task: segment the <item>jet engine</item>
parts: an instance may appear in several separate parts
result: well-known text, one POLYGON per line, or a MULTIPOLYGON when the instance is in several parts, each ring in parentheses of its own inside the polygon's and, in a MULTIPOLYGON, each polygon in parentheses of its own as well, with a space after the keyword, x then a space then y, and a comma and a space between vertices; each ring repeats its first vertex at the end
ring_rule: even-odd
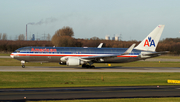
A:
POLYGON ((66 65, 66 62, 59 62, 60 65, 66 65))
POLYGON ((67 61, 66 60, 66 65, 71 66, 76 66, 84 64, 85 63, 78 58, 69 57, 67 61))

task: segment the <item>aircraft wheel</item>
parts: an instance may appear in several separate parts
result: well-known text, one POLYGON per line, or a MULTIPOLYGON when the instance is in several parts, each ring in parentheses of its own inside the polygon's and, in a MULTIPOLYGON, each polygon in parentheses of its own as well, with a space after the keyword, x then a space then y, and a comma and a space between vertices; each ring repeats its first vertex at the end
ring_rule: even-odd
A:
POLYGON ((86 68, 86 65, 84 64, 83 63, 82 68, 86 68))
POLYGON ((86 65, 86 68, 90 68, 90 66, 88 65, 86 65))
POLYGON ((94 69, 96 67, 93 65, 90 67, 94 69))
POLYGON ((25 68, 25 65, 22 65, 22 68, 25 68))
POLYGON ((90 65, 83 64, 82 67, 83 68, 95 68, 95 66, 94 65, 90 66, 90 65))

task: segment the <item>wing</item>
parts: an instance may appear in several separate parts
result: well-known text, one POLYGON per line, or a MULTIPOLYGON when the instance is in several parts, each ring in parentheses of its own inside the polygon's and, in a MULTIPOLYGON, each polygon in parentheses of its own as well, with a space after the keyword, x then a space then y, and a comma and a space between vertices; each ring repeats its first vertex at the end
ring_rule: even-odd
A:
POLYGON ((98 47, 96 48, 102 48, 103 44, 104 43, 100 43, 98 47))
POLYGON ((127 54, 131 53, 135 46, 135 44, 133 44, 122 54, 113 54, 105 55, 93 56, 85 57, 81 57, 81 60, 86 61, 90 61, 102 59, 107 58, 111 58, 116 57, 120 55, 129 55, 127 54))

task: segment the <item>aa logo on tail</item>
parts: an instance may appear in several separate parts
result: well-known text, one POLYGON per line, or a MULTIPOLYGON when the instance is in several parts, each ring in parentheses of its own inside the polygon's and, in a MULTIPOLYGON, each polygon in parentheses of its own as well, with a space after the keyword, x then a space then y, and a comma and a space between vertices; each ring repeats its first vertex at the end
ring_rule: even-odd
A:
POLYGON ((145 40, 144 47, 147 46, 149 47, 154 46, 155 48, 155 43, 153 39, 150 38, 152 37, 147 37, 149 38, 145 40))

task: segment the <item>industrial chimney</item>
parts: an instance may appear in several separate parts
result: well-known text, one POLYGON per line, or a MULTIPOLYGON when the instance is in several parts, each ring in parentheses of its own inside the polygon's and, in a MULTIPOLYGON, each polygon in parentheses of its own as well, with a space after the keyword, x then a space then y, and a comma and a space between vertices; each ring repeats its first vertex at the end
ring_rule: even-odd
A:
POLYGON ((27 39, 27 23, 26 25, 26 41, 27 39))

